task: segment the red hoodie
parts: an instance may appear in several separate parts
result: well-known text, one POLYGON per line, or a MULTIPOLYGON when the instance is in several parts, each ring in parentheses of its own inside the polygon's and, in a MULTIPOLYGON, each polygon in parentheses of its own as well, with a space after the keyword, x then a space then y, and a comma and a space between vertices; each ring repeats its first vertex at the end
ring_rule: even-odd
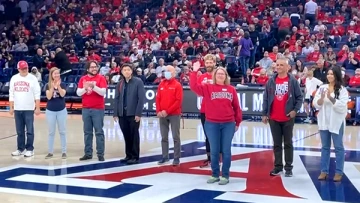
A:
POLYGON ((165 110, 168 115, 181 115, 181 110, 183 98, 183 90, 181 85, 175 78, 168 80, 165 79, 161 81, 158 87, 156 98, 156 113, 158 113, 161 111, 165 110))
MULTIPOLYGON (((197 81, 199 85, 212 84, 213 80, 212 82, 212 74, 207 72, 203 74, 198 77, 198 81, 197 81)), ((204 98, 201 103, 200 113, 205 113, 205 105, 204 98)))
POLYGON ((206 119, 212 122, 218 123, 235 122, 238 127, 242 120, 242 112, 240 108, 238 96, 235 88, 230 85, 225 85, 209 84, 199 85, 197 82, 197 72, 192 72, 190 75, 190 86, 191 90, 195 92, 198 95, 203 96, 203 99, 206 103, 206 110, 205 108, 206 119))

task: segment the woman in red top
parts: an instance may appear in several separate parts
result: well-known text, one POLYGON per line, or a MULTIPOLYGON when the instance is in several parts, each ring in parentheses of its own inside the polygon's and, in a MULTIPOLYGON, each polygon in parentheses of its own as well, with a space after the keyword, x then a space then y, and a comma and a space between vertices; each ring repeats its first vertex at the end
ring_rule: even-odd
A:
POLYGON ((291 20, 290 19, 288 13, 284 13, 284 15, 279 19, 278 24, 278 31, 279 29, 278 33, 280 41, 281 41, 286 37, 284 36, 288 35, 292 26, 291 20))
POLYGON ((190 76, 190 88, 198 95, 202 96, 204 101, 206 104, 205 112, 206 116, 205 126, 205 130, 209 139, 211 160, 212 176, 207 182, 208 184, 219 182, 219 185, 226 185, 229 181, 229 171, 231 163, 231 145, 234 134, 238 129, 242 118, 242 112, 240 108, 238 96, 235 88, 230 85, 230 79, 226 69, 219 67, 214 71, 213 80, 213 84, 198 84, 197 79, 198 75, 197 73, 200 68, 200 63, 196 62, 193 66, 193 71, 190 76), (220 150, 222 153, 222 158, 223 162, 222 169, 222 177, 220 178, 219 158, 220 150))

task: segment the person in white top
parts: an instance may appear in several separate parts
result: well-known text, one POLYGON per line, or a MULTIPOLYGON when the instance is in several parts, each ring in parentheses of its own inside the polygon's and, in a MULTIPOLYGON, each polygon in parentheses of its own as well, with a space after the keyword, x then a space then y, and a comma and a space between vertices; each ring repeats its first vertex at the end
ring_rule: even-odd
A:
POLYGON ((322 81, 314 77, 313 78, 313 73, 314 69, 311 69, 306 72, 307 76, 305 82, 305 94, 304 103, 304 107, 307 117, 304 121, 304 122, 309 123, 311 122, 311 120, 309 116, 310 110, 310 99, 312 94, 316 91, 318 87, 322 85, 323 83, 322 81))
POLYGON ((26 61, 18 61, 17 68, 19 73, 13 76, 10 81, 9 92, 9 97, 10 107, 9 113, 15 117, 15 121, 17 137, 17 151, 12 152, 12 156, 19 156, 32 157, 34 154, 34 148, 33 144, 34 142, 34 113, 39 116, 40 112, 40 97, 41 91, 39 83, 37 79, 34 75, 29 73, 29 69, 28 65, 26 61), (25 140, 25 127, 26 129, 26 143, 25 140))
POLYGON ((310 21, 311 25, 314 25, 318 11, 318 7, 317 3, 312 0, 309 0, 305 5, 305 19, 310 21))
POLYGON ((327 78, 328 84, 321 86, 316 93, 313 103, 315 108, 320 109, 317 118, 321 139, 322 146, 321 151, 321 173, 318 178, 320 180, 326 180, 328 177, 329 171, 331 139, 333 140, 335 151, 335 156, 336 168, 335 175, 333 179, 336 182, 341 181, 343 175, 345 152, 343 142, 343 136, 346 124, 346 116, 348 112, 347 104, 349 97, 348 91, 343 85, 341 71, 340 67, 337 66, 330 68, 327 74, 327 78))

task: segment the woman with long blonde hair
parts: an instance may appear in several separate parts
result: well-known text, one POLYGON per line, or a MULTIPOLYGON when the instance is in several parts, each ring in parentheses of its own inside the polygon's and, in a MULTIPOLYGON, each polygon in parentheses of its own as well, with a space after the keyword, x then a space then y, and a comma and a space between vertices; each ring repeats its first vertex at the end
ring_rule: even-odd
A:
POLYGON ((54 141, 56 125, 58 126, 58 130, 60 135, 61 142, 62 158, 66 159, 67 155, 66 154, 66 131, 67 111, 65 103, 66 88, 65 84, 61 82, 60 73, 60 69, 55 67, 50 70, 48 83, 46 89, 46 96, 48 100, 46 110, 46 118, 48 125, 49 134, 48 145, 48 155, 44 158, 48 159, 53 157, 54 146, 54 141))
POLYGON ((200 63, 196 62, 193 66, 193 71, 190 76, 190 88, 198 95, 203 97, 204 102, 206 102, 205 113, 206 117, 205 124, 205 129, 210 145, 210 149, 212 176, 208 179, 207 183, 211 184, 217 182, 221 185, 226 185, 229 181, 229 174, 231 163, 231 145, 234 134, 237 131, 242 120, 242 111, 241 111, 236 89, 230 85, 230 78, 225 68, 219 67, 213 71, 213 84, 198 84, 197 80, 200 63), (223 163, 222 168, 222 178, 219 177, 220 173, 219 160, 220 151, 222 154, 222 159, 223 163))

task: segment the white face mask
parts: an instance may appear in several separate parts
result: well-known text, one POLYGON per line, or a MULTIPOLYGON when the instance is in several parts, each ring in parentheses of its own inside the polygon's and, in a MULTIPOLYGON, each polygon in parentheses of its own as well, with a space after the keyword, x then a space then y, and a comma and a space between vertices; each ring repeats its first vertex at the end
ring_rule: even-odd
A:
POLYGON ((292 73, 292 75, 297 75, 297 71, 295 70, 293 70, 292 73))

